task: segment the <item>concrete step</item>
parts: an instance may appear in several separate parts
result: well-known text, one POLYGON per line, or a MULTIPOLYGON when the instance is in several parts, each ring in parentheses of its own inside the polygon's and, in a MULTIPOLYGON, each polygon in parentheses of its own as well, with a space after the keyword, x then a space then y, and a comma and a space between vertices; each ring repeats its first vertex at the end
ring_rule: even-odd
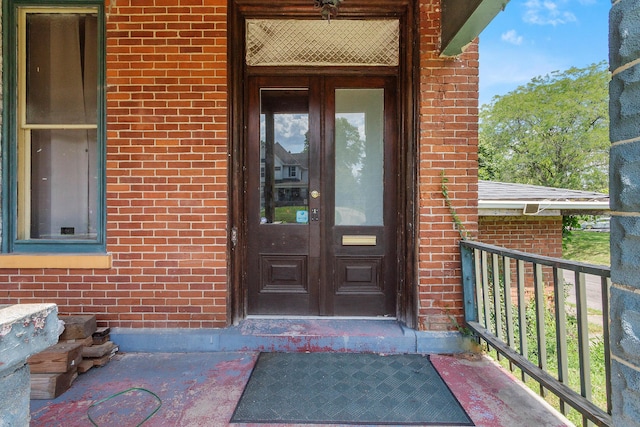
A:
POLYGON ((338 352, 369 352, 395 354, 402 353, 457 353, 470 350, 471 343, 457 332, 429 332, 417 331, 406 327, 394 319, 363 319, 273 318, 247 318, 237 326, 215 329, 156 329, 112 328, 111 338, 123 352, 193 352, 226 351, 317 352, 325 351, 338 352))

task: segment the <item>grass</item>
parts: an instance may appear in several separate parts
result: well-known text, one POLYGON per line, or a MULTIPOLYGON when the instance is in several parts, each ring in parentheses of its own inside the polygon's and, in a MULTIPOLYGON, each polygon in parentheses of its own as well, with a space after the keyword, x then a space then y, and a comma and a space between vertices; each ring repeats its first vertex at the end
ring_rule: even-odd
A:
MULTIPOLYGON (((296 219, 297 211, 303 210, 307 210, 307 206, 285 206, 283 207, 276 207, 275 212, 275 221, 283 223, 297 223, 296 219)), ((264 216, 264 210, 261 210, 261 216, 264 216)))
MULTIPOLYGON (((588 373, 592 386, 592 392, 591 401, 602 409, 606 411, 606 385, 604 355, 604 343, 602 337, 602 326, 590 323, 589 327, 590 345, 590 368, 588 373)), ((566 385, 580 393, 580 363, 578 353, 578 341, 577 320, 574 315, 567 313, 566 323, 567 341, 567 355, 568 377, 566 385)), ((558 378, 558 371, 555 324, 555 317, 552 312, 553 308, 549 305, 545 311, 545 335, 547 359, 547 365, 546 369, 553 377, 558 378)), ((527 308, 528 327, 526 332, 528 344, 528 359, 537 365, 537 337, 535 331, 535 306, 533 301, 529 301, 527 308)), ((582 425, 582 415, 566 404, 566 416, 573 423, 578 426, 582 425)), ((560 411, 559 399, 549 391, 544 398, 547 402, 560 411)), ((529 376, 525 382, 527 386, 537 393, 540 391, 540 385, 529 376)), ((509 362, 504 358, 499 363, 504 367, 509 370, 509 362)), ((518 343, 519 332, 516 328, 515 335, 518 343)), ((544 304, 550 304, 550 300, 546 300, 544 304)))
MULTIPOLYGON (((610 265, 610 234, 606 232, 580 231, 576 230, 563 239, 563 258, 571 260, 600 265, 610 265)), ((589 372, 592 388, 591 401, 602 409, 606 411, 606 386, 603 333, 602 326, 594 323, 590 323, 588 329, 590 340, 590 367, 589 372)), ((567 333, 567 362, 569 374, 566 384, 575 391, 580 392, 580 367, 577 331, 577 321, 575 317, 575 305, 567 304, 573 308, 568 307, 566 323, 567 333)), ((545 326, 547 361, 547 371, 557 378, 558 372, 557 354, 555 330, 555 317, 553 313, 553 308, 550 304, 545 311, 545 326)), ((528 328, 526 332, 529 351, 529 360, 537 365, 537 338, 535 330, 534 301, 530 300, 527 305, 528 328)), ((582 417, 578 412, 566 405, 566 417, 577 426, 582 426, 582 417)), ((555 408, 560 409, 559 399, 551 393, 546 393, 545 400, 555 408)), ((535 392, 540 392, 540 385, 529 377, 525 383, 535 392)), ((508 361, 504 358, 499 362, 506 368, 510 367, 508 361)), ((600 311, 588 308, 589 314, 601 315, 600 311)), ((545 304, 549 304, 553 298, 545 298, 545 304)))
POLYGON ((575 230, 568 236, 563 239, 563 258, 576 261, 594 264, 610 266, 610 233, 606 232, 599 232, 575 230))
MULTIPOLYGON (((610 266, 610 232, 599 232, 575 230, 563 239, 563 258, 586 263, 610 266)), ((592 401, 601 408, 606 408, 604 352, 604 344, 602 340, 602 326, 589 323, 589 336, 592 337, 590 349, 591 361, 592 401)), ((578 366, 577 354, 572 354, 569 361, 570 369, 570 380, 579 376, 575 370, 578 366)), ((576 411, 571 410, 568 415, 569 419, 577 425, 582 425, 582 418, 576 411)), ((546 400, 558 407, 557 400, 548 396, 546 400)), ((600 311, 588 308, 589 314, 602 315, 600 311)), ((580 384, 572 385, 574 387, 580 384)))

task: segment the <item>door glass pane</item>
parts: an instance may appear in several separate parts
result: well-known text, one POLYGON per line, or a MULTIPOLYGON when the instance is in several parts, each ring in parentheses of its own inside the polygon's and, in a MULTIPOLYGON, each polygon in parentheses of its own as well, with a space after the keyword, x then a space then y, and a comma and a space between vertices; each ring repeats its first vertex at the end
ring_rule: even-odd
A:
POLYGON ((383 225, 383 142, 384 120, 384 89, 337 89, 335 96, 336 100, 335 127, 335 225, 365 225, 378 226, 383 225))
POLYGON ((261 89, 260 142, 260 194, 261 201, 260 223, 265 224, 308 224, 309 153, 308 124, 308 89, 261 89))
POLYGON ((342 65, 357 66, 397 66, 399 61, 400 24, 398 19, 372 20, 350 20, 342 18, 332 21, 330 26, 325 20, 275 19, 248 19, 246 26, 246 64, 252 66, 294 66, 298 65, 313 66, 338 66, 342 65))

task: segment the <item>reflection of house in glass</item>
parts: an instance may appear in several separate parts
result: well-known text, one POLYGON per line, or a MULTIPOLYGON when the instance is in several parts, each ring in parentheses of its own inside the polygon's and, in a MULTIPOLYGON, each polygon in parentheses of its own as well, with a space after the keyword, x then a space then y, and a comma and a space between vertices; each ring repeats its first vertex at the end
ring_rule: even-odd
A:
POLYGON ((306 206, 308 198, 308 187, 309 183, 308 166, 308 152, 292 153, 288 151, 279 143, 273 144, 273 150, 269 150, 263 146, 261 158, 261 207, 271 204, 269 198, 272 193, 273 200, 272 201, 275 207, 287 206, 306 206), (267 173, 267 164, 273 164, 271 173, 267 173), (272 159, 268 159, 267 155, 272 155, 272 159), (268 184, 272 179, 273 185, 268 184))

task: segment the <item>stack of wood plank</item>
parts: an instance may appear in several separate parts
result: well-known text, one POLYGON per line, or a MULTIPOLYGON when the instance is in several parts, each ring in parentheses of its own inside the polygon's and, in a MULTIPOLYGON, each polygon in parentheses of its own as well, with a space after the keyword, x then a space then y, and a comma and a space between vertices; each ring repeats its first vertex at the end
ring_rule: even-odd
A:
POLYGON ((41 352, 30 357, 28 361, 31 373, 31 399, 53 399, 68 390, 78 374, 83 373, 95 366, 105 366, 118 350, 117 346, 110 340, 110 328, 97 328, 95 315, 79 315, 77 316, 60 316, 60 320, 64 321, 65 325, 64 331, 61 335, 57 344, 41 352))
POLYGON ((100 367, 108 363, 118 350, 118 348, 110 339, 110 328, 103 327, 98 329, 92 334, 91 344, 84 347, 82 353, 83 359, 78 368, 78 373, 83 373, 95 366, 100 367))
POLYGON ((72 383, 78 375, 77 370, 79 364, 82 360, 82 344, 60 342, 45 350, 30 357, 28 362, 31 373, 31 399, 50 399, 55 398, 69 389, 72 383))

